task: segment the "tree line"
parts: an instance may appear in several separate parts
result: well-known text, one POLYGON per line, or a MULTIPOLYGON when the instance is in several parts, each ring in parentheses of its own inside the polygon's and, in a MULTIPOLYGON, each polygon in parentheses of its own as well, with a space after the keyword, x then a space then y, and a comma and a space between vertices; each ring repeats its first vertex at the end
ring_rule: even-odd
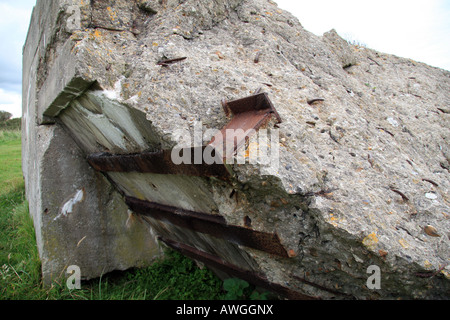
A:
POLYGON ((21 128, 21 118, 17 118, 11 119, 12 118, 12 114, 8 112, 0 110, 0 130, 17 130, 21 128))

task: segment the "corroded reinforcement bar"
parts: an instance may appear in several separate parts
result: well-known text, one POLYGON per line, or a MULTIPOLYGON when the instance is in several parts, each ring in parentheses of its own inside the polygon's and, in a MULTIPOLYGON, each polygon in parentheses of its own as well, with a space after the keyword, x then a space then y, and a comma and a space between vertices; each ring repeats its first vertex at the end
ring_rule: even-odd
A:
POLYGON ((203 162, 200 164, 195 164, 194 159, 196 152, 203 154, 206 147, 195 147, 193 148, 186 148, 182 150, 190 153, 192 159, 191 164, 174 164, 171 157, 172 150, 165 150, 153 152, 134 154, 114 154, 102 153, 89 155, 87 159, 89 163, 95 170, 103 172, 133 172, 163 174, 175 174, 191 176, 214 177, 222 180, 229 181, 231 176, 225 165, 219 163, 207 164, 203 162))
POLYGON ((125 201, 131 210, 139 214, 146 215, 150 217, 198 232, 211 235, 235 243, 272 254, 285 258, 289 257, 284 247, 283 247, 277 234, 266 233, 249 229, 243 227, 227 225, 225 220, 222 216, 212 215, 190 211, 173 207, 145 201, 130 197, 125 197, 125 201))
POLYGON ((184 244, 172 240, 159 237, 159 239, 171 248, 178 251, 186 256, 204 263, 212 268, 217 269, 229 275, 237 277, 264 289, 274 292, 288 299, 295 300, 318 300, 319 298, 306 295, 297 292, 278 284, 268 281, 264 276, 252 271, 245 270, 227 262, 218 257, 184 244))

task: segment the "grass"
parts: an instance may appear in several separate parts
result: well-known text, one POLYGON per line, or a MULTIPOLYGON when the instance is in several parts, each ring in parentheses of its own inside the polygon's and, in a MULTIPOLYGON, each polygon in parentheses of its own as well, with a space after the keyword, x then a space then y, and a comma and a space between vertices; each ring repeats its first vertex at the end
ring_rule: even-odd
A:
POLYGON ((2 194, 17 189, 23 182, 21 167, 21 145, 20 140, 21 138, 20 131, 16 130, 12 131, 6 130, 0 130, 0 143, 1 147, 0 158, 0 193, 2 194))
POLYGON ((82 282, 82 289, 68 289, 63 278, 55 280, 51 286, 42 286, 41 267, 35 237, 33 222, 29 214, 21 168, 21 145, 20 130, 0 130, 0 283, 0 300, 7 300, 153 300, 157 299, 190 300, 209 300, 225 298, 222 281, 206 268, 200 269, 193 261, 173 251, 168 251, 163 259, 159 260, 147 268, 135 269, 122 272, 114 272, 93 280, 82 282))
POLYGON ((35 289, 39 287, 40 279, 40 263, 35 241, 33 221, 28 213, 28 206, 24 196, 24 188, 23 183, 12 189, 8 187, 6 192, 1 191, 0 200, 0 298, 5 299, 25 298, 29 299, 34 295, 35 289))

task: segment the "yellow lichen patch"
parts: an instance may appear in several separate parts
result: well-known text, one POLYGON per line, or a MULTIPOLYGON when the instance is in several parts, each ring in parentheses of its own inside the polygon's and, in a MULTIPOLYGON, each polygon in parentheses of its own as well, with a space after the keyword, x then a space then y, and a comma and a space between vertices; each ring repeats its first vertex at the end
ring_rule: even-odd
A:
POLYGON ((80 30, 75 30, 70 37, 70 39, 74 41, 78 41, 83 40, 83 39, 85 36, 85 32, 80 30))
POLYGON ((246 159, 250 159, 250 156, 252 159, 256 159, 258 155, 259 145, 257 141, 252 141, 245 150, 245 154, 244 155, 246 159))
POLYGON ((433 267, 433 265, 427 260, 425 260, 424 263, 424 267, 427 269, 432 269, 433 267))
POLYGON ((94 37, 97 38, 101 37, 102 35, 101 31, 98 29, 96 29, 94 33, 94 37))
POLYGON ((76 54, 78 53, 80 48, 78 47, 81 45, 81 41, 77 41, 74 45, 72 49, 71 50, 71 54, 76 54))
POLYGON ((408 248, 409 246, 408 242, 402 238, 398 240, 400 244, 403 248, 408 248))
POLYGON ((335 227, 339 226, 338 225, 337 221, 338 219, 336 217, 335 218, 333 214, 330 214, 329 222, 335 227))
POLYGON ((362 244, 369 249, 374 249, 379 241, 377 237, 375 232, 374 232, 370 234, 363 239, 362 244))
POLYGON ((117 14, 111 7, 107 7, 107 12, 108 10, 111 20, 113 21, 117 18, 117 14))

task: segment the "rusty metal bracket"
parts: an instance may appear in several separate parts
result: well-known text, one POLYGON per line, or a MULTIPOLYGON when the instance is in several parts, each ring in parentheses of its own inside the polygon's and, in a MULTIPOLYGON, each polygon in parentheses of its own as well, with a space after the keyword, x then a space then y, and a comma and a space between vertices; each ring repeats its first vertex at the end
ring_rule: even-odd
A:
POLYGON ((279 284, 268 281, 266 277, 253 271, 245 270, 226 261, 217 256, 212 255, 208 253, 195 248, 172 240, 159 237, 160 242, 161 241, 171 248, 190 258, 204 263, 208 266, 219 270, 229 275, 237 277, 264 289, 274 292, 288 299, 295 300, 319 300, 319 298, 306 295, 283 286, 279 284))
POLYGON ((129 208, 136 213, 148 216, 155 219, 163 221, 198 232, 206 234, 238 244, 279 256, 287 259, 289 256, 284 247, 283 247, 277 234, 257 231, 244 227, 228 225, 223 217, 218 215, 211 215, 182 209, 141 200, 131 197, 125 197, 125 201, 129 208))
POLYGON ((267 93, 263 92, 259 93, 246 97, 226 102, 228 106, 233 115, 236 115, 248 112, 255 112, 261 110, 263 110, 268 113, 272 115, 276 118, 279 123, 283 122, 282 121, 279 115, 275 109, 270 99, 269 98, 267 93))
POLYGON ((209 145, 214 147, 222 156, 223 159, 230 159, 237 150, 257 131, 268 123, 273 116, 279 124, 282 122, 281 118, 269 98, 267 93, 258 93, 247 97, 230 101, 222 101, 222 105, 227 116, 232 113, 233 117, 229 123, 216 135, 210 140, 209 145))

